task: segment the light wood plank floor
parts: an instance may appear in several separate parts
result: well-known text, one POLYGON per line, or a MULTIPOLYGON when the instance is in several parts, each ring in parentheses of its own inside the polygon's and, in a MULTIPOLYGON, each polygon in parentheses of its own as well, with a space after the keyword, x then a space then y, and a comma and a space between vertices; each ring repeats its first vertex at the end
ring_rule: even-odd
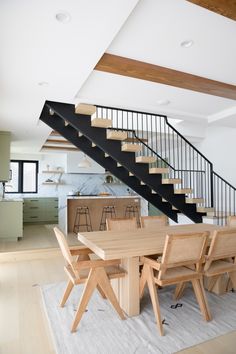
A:
MULTIPOLYGON (((18 251, 35 249, 46 248, 50 248, 59 247, 55 236, 53 230, 54 225, 24 225, 23 233, 23 237, 17 241, 9 242, 0 240, 0 252, 5 252, 18 251)), ((68 242, 71 246, 76 245, 78 241, 75 234, 71 233, 68 236, 68 242)))
MULTIPOLYGON (((63 269, 64 262, 61 256, 55 256, 49 259, 47 254, 43 256, 42 252, 39 252, 39 259, 35 259, 35 253, 33 254, 34 259, 30 259, 30 255, 26 252, 25 260, 0 263, 0 354, 53 354, 54 352, 52 341, 46 318, 42 309, 39 285, 44 284, 57 282, 65 280, 63 269)), ((236 354, 236 331, 230 333, 199 345, 179 352, 183 354, 236 354)))

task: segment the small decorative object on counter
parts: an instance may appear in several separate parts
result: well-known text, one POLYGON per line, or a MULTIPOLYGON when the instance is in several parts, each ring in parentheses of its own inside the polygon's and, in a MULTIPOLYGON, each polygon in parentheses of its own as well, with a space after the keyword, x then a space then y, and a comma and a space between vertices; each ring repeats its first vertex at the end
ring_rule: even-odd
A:
POLYGON ((108 183, 112 183, 113 181, 113 177, 111 175, 107 175, 105 179, 105 182, 108 183))

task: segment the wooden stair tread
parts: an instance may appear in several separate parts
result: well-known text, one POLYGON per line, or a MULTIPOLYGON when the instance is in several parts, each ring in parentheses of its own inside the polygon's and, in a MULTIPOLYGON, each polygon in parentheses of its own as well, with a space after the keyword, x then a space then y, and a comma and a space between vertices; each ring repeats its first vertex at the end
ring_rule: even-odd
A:
POLYGON ((112 121, 111 119, 95 118, 91 120, 91 125, 92 127, 103 128, 107 128, 112 126, 112 121))
POLYGON ((208 207, 197 207, 197 212, 202 212, 206 213, 210 212, 214 212, 214 208, 208 207))
POLYGON ((113 130, 109 129, 108 131, 107 129, 107 136, 106 134, 107 139, 114 140, 120 140, 118 141, 126 140, 127 138, 127 132, 119 130, 113 130))
POLYGON ((169 173, 169 168, 156 167, 154 168, 150 168, 149 170, 149 174, 162 174, 169 173))
POLYGON ((79 104, 75 107, 75 112, 76 114, 93 115, 96 111, 96 106, 88 104, 81 103, 79 104))
POLYGON ((174 190, 174 194, 189 194, 193 193, 193 190, 190 188, 186 188, 182 189, 176 189, 174 190))
POLYGON ((162 179, 162 184, 179 184, 183 181, 181 179, 175 178, 170 178, 168 179, 162 179))
POLYGON ((124 152, 137 152, 141 151, 142 147, 141 149, 141 146, 137 144, 125 143, 124 145, 123 143, 121 150, 124 152))
POLYGON ((204 199, 202 198, 186 198, 186 203, 189 204, 200 203, 204 203, 204 199))
POLYGON ((136 163, 151 163, 156 162, 156 157, 152 156, 139 156, 137 157, 136 158, 136 163))

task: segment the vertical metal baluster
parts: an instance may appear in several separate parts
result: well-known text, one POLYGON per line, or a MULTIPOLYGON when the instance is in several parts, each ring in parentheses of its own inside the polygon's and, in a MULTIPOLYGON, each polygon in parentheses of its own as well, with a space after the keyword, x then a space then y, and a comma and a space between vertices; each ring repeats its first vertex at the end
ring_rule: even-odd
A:
POLYGON ((162 132, 161 131, 162 119, 160 119, 160 153, 162 158, 163 158, 162 147, 162 132))

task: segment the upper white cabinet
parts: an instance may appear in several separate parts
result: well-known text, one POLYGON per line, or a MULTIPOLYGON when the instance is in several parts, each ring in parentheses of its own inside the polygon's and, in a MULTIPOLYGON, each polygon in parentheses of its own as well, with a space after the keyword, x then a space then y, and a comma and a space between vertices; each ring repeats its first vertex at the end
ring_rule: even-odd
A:
POLYGON ((88 157, 88 156, 81 152, 73 152, 67 154, 67 167, 66 172, 69 173, 104 173, 105 171, 103 167, 102 167, 93 160, 88 157), (86 155, 86 160, 88 160, 90 162, 91 166, 89 167, 79 167, 79 163, 81 163, 84 159, 86 155))
POLYGON ((10 140, 11 136, 10 132, 2 131, 0 131, 0 181, 7 181, 9 180, 10 162, 10 140))

